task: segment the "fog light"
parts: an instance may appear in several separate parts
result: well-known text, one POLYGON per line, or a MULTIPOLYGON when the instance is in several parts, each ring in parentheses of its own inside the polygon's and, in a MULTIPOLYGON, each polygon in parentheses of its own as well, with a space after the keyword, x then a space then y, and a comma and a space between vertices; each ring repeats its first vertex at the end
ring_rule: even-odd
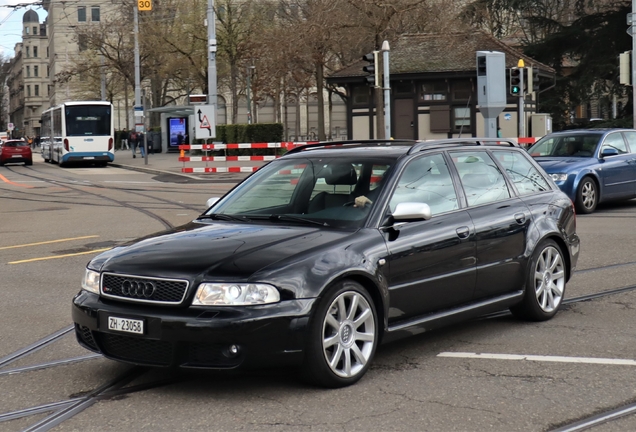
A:
POLYGON ((229 349, 229 353, 233 356, 237 355, 239 351, 239 347, 236 345, 230 345, 229 349))

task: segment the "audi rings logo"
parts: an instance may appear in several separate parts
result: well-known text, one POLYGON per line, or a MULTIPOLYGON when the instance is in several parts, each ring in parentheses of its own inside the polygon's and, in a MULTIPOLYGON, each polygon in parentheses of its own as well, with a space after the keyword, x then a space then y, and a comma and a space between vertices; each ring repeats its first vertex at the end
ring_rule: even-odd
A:
POLYGON ((123 295, 131 297, 140 298, 151 298, 155 292, 156 288, 153 282, 142 282, 126 280, 121 284, 121 291, 123 295))

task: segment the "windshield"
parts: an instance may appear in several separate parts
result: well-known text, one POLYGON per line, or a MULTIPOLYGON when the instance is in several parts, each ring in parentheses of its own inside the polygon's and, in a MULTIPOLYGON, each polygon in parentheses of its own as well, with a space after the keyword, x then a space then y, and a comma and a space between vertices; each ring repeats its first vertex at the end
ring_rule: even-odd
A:
POLYGON ((66 126, 66 136, 107 136, 111 135, 111 107, 104 105, 83 105, 79 106, 65 106, 66 126))
POLYGON ((266 220, 276 223, 319 224, 324 226, 341 227, 359 227, 363 225, 384 184, 383 179, 392 161, 385 158, 316 158, 277 160, 262 168, 209 210, 205 215, 221 219, 220 215, 240 217, 244 220, 266 220))
POLYGON ((534 157, 541 156, 578 157, 592 157, 595 153, 597 147, 602 135, 601 133, 588 133, 584 134, 579 133, 575 134, 562 134, 544 137, 540 140, 527 151, 534 157))

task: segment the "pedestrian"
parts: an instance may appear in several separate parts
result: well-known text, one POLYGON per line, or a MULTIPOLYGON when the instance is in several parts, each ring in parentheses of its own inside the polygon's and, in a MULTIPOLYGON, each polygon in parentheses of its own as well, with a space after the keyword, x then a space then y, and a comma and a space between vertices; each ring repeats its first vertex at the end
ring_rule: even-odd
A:
POLYGON ((130 143, 130 147, 132 151, 133 157, 134 158, 136 158, 137 142, 137 134, 135 131, 131 131, 128 138, 130 143))
POLYGON ((124 147, 128 150, 130 150, 130 145, 129 147, 128 140, 129 132, 125 129, 124 128, 121 132, 120 138, 121 140, 121 148, 123 151, 124 147))
POLYGON ((144 138, 144 134, 142 132, 138 132, 136 135, 137 145, 140 149, 141 157, 144 158, 145 158, 144 138))

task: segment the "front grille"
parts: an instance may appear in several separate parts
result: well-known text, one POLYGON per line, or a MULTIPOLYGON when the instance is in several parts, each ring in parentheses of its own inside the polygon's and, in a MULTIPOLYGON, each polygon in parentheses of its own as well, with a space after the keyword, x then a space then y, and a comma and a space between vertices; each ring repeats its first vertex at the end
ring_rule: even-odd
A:
POLYGON ((150 278, 104 273, 102 276, 102 292, 105 296, 125 298, 133 301, 144 302, 179 304, 183 301, 188 285, 188 281, 166 279, 150 278))
POLYGON ((104 354, 111 357, 123 360, 142 364, 162 366, 169 366, 173 363, 174 357, 174 346, 170 342, 131 337, 108 334, 109 333, 98 333, 98 338, 104 354))
POLYGON ((228 368, 238 366, 242 361, 242 355, 230 356, 227 351, 228 345, 216 344, 190 343, 188 349, 186 362, 187 366, 228 368))
POLYGON ((94 350, 98 350, 98 348, 93 337, 90 329, 86 327, 75 324, 76 336, 79 341, 94 350))

